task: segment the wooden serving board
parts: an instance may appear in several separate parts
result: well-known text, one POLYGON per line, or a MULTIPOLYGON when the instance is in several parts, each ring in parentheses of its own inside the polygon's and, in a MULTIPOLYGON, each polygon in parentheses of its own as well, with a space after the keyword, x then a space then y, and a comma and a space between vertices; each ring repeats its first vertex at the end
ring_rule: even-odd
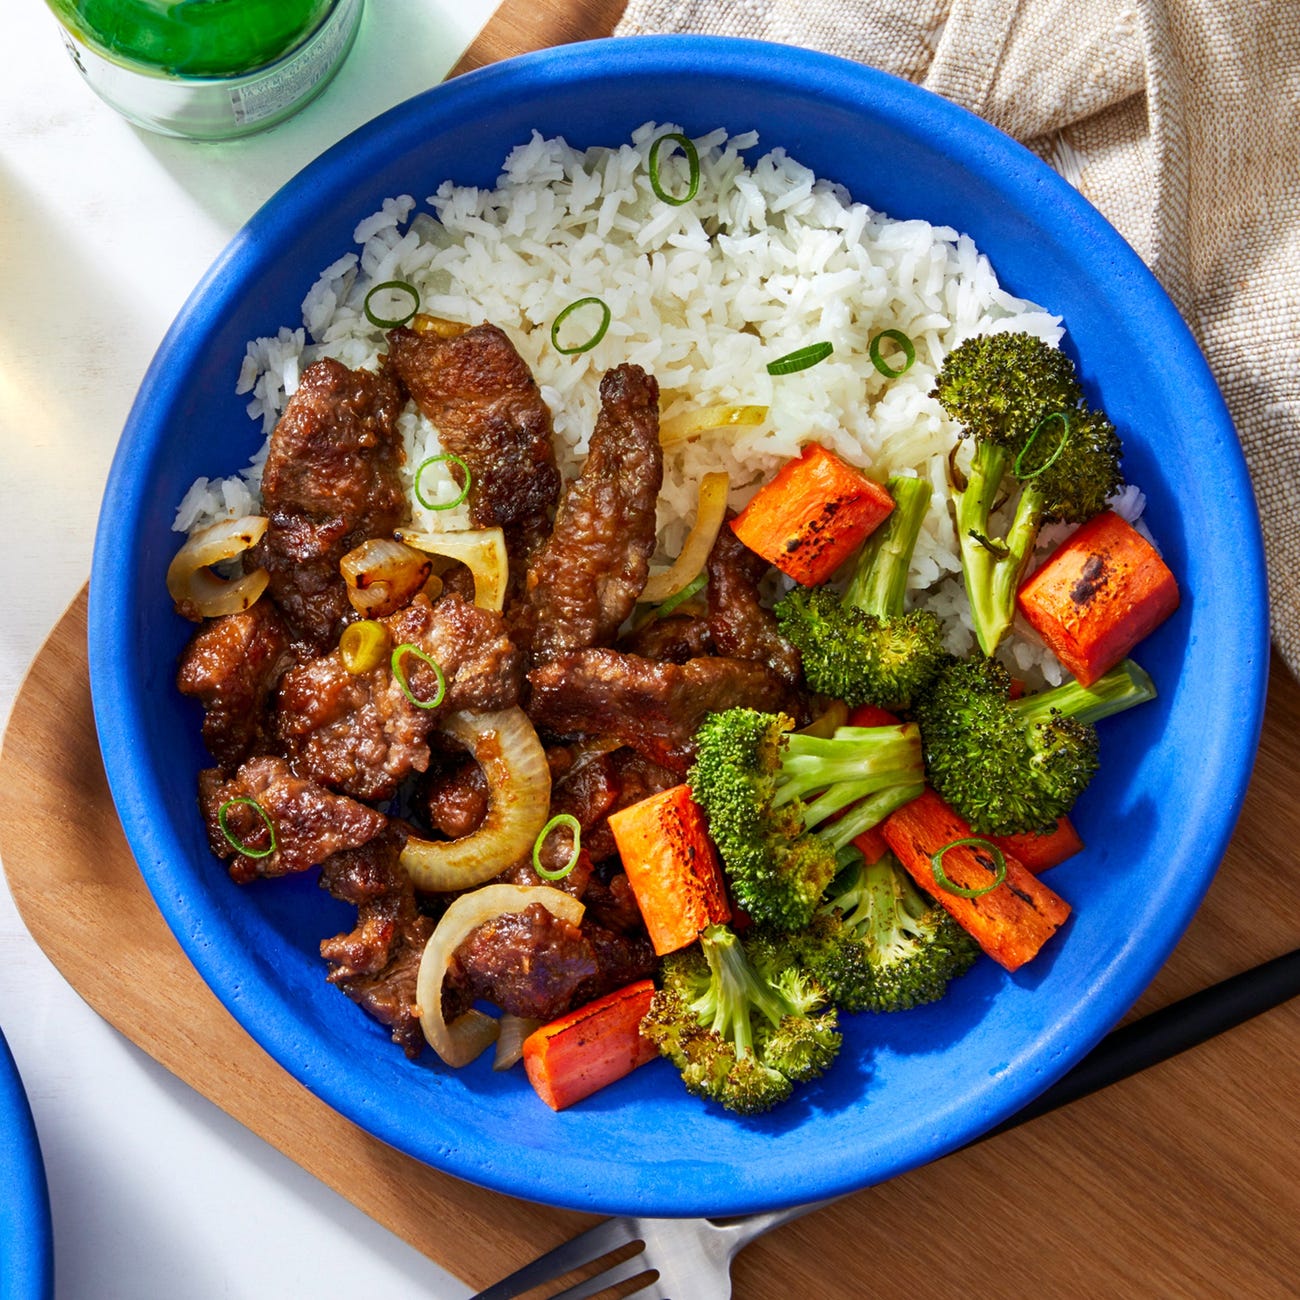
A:
MULTIPOLYGON (((925 1297, 1294 1296, 1300 1263, 1300 1004, 1292 1004, 1107 1092, 791 1224, 745 1251, 734 1268, 740 1300, 785 1300, 793 1294, 851 1298, 868 1292, 925 1297)), ((478 1288, 591 1223, 587 1216, 513 1200, 443 1175, 374 1140, 316 1099, 260 1050, 203 984, 161 918, 126 846, 108 791, 94 733, 87 680, 85 591, 50 635, 15 704, 0 757, 0 852, 14 901, 37 943, 91 1007, 166 1068, 423 1253, 478 1288)), ((1275 664, 1261 755, 1235 838, 1210 896, 1172 958, 1135 1010, 1143 1013, 1295 946, 1300 933, 1295 860, 1300 838, 1300 685, 1275 664)), ((610 33, 624 0, 508 0, 454 71, 459 72, 529 49, 610 33)))

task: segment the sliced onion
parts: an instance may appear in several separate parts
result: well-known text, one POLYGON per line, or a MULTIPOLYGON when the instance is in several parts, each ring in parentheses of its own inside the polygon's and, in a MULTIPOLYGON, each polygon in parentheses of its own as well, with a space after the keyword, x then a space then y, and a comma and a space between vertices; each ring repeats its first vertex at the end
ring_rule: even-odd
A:
POLYGON ((240 612, 248 608, 261 596, 270 579, 264 568, 233 578, 226 578, 212 571, 211 566, 234 559, 254 546, 266 532, 269 520, 264 516, 245 516, 240 518, 221 520, 192 534, 170 562, 166 577, 167 588, 180 613, 195 620, 240 612))
POLYGON ((410 327, 414 332, 446 339, 457 337, 469 331, 471 327, 467 324, 433 316, 425 313, 417 313, 410 322, 410 327))
POLYGON ((528 1036, 544 1023, 541 1019, 523 1017, 507 1013, 500 1017, 498 1023, 499 1031, 496 1041, 496 1048, 492 1067, 494 1071, 502 1071, 510 1069, 521 1059, 523 1052, 523 1045, 528 1036))
POLYGON ((816 717, 806 726, 797 733, 818 738, 830 738, 838 728, 846 724, 849 711, 846 703, 837 700, 831 702, 821 714, 816 717))
POLYGON ((667 447, 715 429, 729 427, 759 425, 766 420, 769 410, 768 406, 731 404, 721 404, 687 411, 660 422, 659 434, 661 445, 667 447))
POLYGON ((535 902, 544 905, 555 917, 575 925, 582 920, 584 905, 565 892, 546 886, 521 886, 495 883, 455 898, 438 922, 423 951, 417 976, 416 991, 420 1022, 426 1040, 445 1063, 458 1069, 476 1058, 498 1036, 499 1024, 491 1017, 472 1009, 447 1024, 442 1011, 443 983, 453 955, 475 929, 501 915, 521 912, 535 902))
POLYGON ((549 765, 533 725, 522 709, 517 707, 492 713, 453 712, 443 722, 442 729, 470 749, 486 776, 490 810, 476 831, 453 840, 438 841, 409 837, 400 860, 418 889, 435 892, 450 892, 471 888, 493 878, 506 868, 528 857, 549 813, 551 782, 549 765))
POLYGON ((391 614, 404 607, 425 585, 432 571, 432 562, 426 554, 391 538, 374 538, 364 541, 344 555, 338 567, 347 585, 348 598, 354 609, 363 616, 377 618, 391 614))
POLYGON ((475 530, 461 530, 433 533, 399 530, 395 535, 399 541, 420 551, 452 559, 464 563, 473 574, 475 586, 475 604, 481 608, 499 611, 503 610, 508 579, 508 558, 503 531, 499 526, 475 530))
POLYGON ((681 592, 704 568, 726 514, 730 476, 725 472, 709 472, 701 477, 695 520, 674 563, 665 571, 650 576, 641 594, 641 600, 657 604, 681 592))

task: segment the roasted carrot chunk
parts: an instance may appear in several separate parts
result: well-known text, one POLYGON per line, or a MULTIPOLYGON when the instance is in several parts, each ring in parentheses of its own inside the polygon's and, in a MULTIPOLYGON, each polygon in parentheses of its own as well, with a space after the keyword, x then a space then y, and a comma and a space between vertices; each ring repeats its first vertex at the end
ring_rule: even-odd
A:
POLYGON ((648 1011, 654 991, 653 981, 645 979, 616 990, 537 1029, 523 1043, 523 1059, 527 1076, 541 1099, 554 1110, 561 1110, 581 1100, 658 1056, 657 1048, 640 1034, 640 1023, 648 1011))
POLYGON ((1179 607, 1179 591, 1175 578, 1153 546, 1119 515, 1107 510, 1082 526, 1018 589, 1018 607, 1064 666, 1084 685, 1090 685, 1127 656, 1132 648, 1179 607))
POLYGON ((1015 858, 1030 871, 1036 874, 1066 860, 1083 849, 1084 844, 1075 827, 1068 817, 1062 816, 1053 830, 1045 832, 1032 832, 1003 836, 989 836, 990 841, 1015 858))
POLYGON ((810 444, 799 458, 788 461, 771 481, 764 485, 730 523, 735 534, 744 544, 802 585, 815 586, 825 581, 889 515, 895 503, 887 490, 818 444, 810 444))
POLYGON ((656 954, 662 955, 690 945, 707 925, 730 921, 731 912, 716 851, 708 837, 704 816, 686 784, 677 785, 615 812, 608 819, 628 881, 635 896, 656 954))
POLYGON ((986 839, 975 837, 968 823, 929 788, 920 797, 892 813, 879 827, 885 840, 919 887, 933 896, 977 941, 987 954, 1011 972, 1033 958, 1071 913, 1069 905, 1040 881, 1011 854, 1004 852, 1006 877, 994 887, 996 859, 986 839), (933 860, 942 849, 941 868, 945 881, 961 890, 988 890, 969 898, 942 885, 937 877, 933 860), (975 845, 957 842, 975 839, 975 845))

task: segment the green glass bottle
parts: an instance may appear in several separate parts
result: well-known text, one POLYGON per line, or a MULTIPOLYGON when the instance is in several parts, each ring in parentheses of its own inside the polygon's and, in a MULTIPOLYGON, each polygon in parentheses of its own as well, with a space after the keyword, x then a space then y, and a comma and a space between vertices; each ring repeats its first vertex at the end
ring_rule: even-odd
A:
POLYGON ((363 0, 46 0, 60 22, 69 53, 91 87, 108 103, 140 126, 165 134, 197 139, 224 139, 251 133, 283 120, 317 94, 333 75, 351 47, 361 16, 363 0))

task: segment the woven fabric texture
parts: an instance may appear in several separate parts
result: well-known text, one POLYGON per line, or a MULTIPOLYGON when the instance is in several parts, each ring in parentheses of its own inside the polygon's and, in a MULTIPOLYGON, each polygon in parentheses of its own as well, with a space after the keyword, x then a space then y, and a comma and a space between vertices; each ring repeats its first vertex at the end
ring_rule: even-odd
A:
POLYGON ((1200 342, 1232 414, 1252 476, 1264 531, 1274 645, 1291 671, 1300 677, 1300 4, 1284 0, 947 0, 631 0, 616 34, 687 32, 742 36, 816 48, 898 74, 962 105, 1022 141, 1060 171, 1103 213, 1151 267, 1200 342))

